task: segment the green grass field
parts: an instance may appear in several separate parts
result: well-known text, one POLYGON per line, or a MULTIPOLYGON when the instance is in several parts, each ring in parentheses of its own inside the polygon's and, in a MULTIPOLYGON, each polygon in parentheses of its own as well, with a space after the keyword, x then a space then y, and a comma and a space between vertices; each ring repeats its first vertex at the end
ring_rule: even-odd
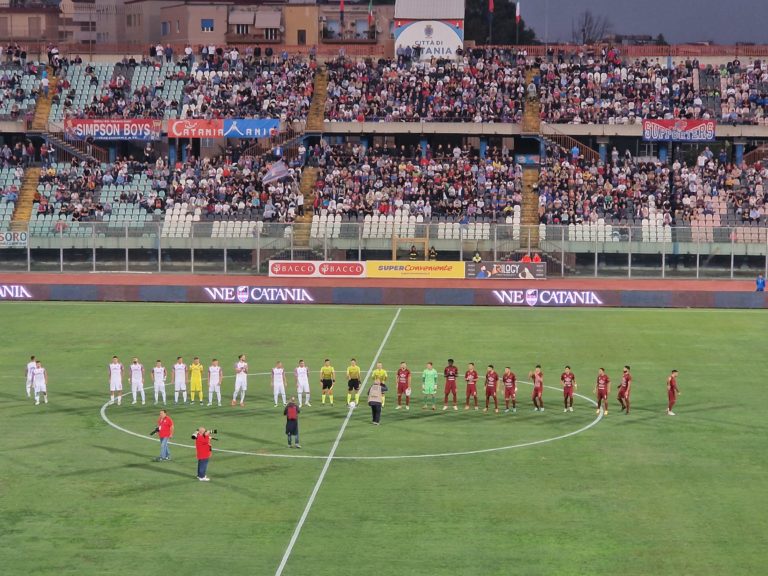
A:
MULTIPOLYGON (((282 573, 288 575, 404 574, 535 575, 766 574, 764 544, 768 528, 763 393, 766 313, 749 311, 403 308, 393 326, 397 307, 295 307, 49 303, 7 303, 0 305, 4 339, 0 354, 0 573, 5 574, 145 575, 150 573, 275 575, 324 467, 328 465, 282 573), (401 359, 417 372, 431 359, 439 372, 452 356, 463 371, 467 361, 511 367, 521 377, 541 362, 548 386, 556 386, 564 364, 571 364, 580 384, 578 391, 591 399, 596 368, 604 365, 613 380, 610 415, 584 431, 562 439, 515 448, 504 448, 554 438, 585 428, 597 418, 590 402, 577 397, 574 413, 563 414, 560 391, 545 390, 546 413, 532 412, 528 384, 521 384, 519 413, 434 412, 417 409, 395 412, 391 389, 380 427, 371 426, 368 406, 354 410, 331 462, 327 458, 347 416, 344 379, 339 376, 334 407, 320 405, 319 384, 313 379, 313 406, 301 412, 302 451, 286 449, 282 411, 273 407, 267 372, 279 358, 290 372, 301 357, 316 371, 327 356, 341 375, 353 355, 366 372, 381 348, 380 359, 393 376, 401 359), (169 369, 177 355, 220 358, 226 371, 224 407, 169 406, 176 425, 176 443, 191 445, 190 434, 199 425, 220 429, 220 440, 209 467, 210 484, 196 482, 194 450, 172 445, 172 462, 154 463, 159 444, 110 427, 99 414, 108 397, 107 364, 114 353, 126 364, 136 354, 148 370, 159 357, 169 369), (24 366, 30 354, 37 354, 49 372, 50 405, 34 406, 24 395, 24 366), (230 407, 233 365, 239 352, 248 354, 251 374, 246 408, 230 407), (615 386, 623 364, 633 365, 633 414, 622 416, 615 401, 615 386), (666 417, 665 378, 672 367, 680 369, 678 417, 666 417), (479 453, 436 457, 403 457, 497 449, 479 453)), ((148 406, 108 406, 105 415, 118 426, 144 436, 154 428, 158 408, 148 406)))

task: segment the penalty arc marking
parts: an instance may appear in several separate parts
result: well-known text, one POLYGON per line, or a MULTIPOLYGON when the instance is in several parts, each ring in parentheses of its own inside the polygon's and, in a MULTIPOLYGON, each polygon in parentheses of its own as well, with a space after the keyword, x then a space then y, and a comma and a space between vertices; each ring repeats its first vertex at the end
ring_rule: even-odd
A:
MULTIPOLYGON (((421 459, 464 456, 498 452, 550 443, 556 441, 566 439, 584 432, 598 424, 604 418, 602 409, 593 421, 574 431, 552 437, 504 446, 465 451, 403 455, 349 456, 341 456, 333 455, 331 460, 398 460, 421 459)), ((328 460, 328 455, 285 454, 277 453, 266 453, 216 448, 214 452, 251 456, 274 458, 328 460)), ((107 401, 101 408, 100 413, 103 420, 114 429, 141 439, 159 442, 159 439, 132 431, 117 424, 108 417, 106 412, 111 402, 107 401)), ((597 405, 595 401, 581 394, 575 393, 574 396, 584 400, 593 406, 597 405)), ((171 445, 184 448, 195 449, 194 445, 175 442, 169 442, 171 445)), ((560 391, 562 389, 551 386, 544 386, 548 389, 560 391)), ((531 382, 521 382, 520 383, 532 386, 531 382)), ((145 386, 145 390, 152 388, 145 386)))

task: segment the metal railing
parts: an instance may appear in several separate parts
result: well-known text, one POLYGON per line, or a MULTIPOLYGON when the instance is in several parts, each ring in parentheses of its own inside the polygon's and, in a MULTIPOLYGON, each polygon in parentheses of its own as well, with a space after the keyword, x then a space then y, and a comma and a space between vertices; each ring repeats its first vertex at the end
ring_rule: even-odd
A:
POLYGON ((394 246, 395 258, 407 259, 411 242, 392 237, 424 238, 438 253, 440 261, 468 260, 478 251, 485 260, 519 260, 524 254, 539 253, 547 264, 550 277, 651 277, 726 278, 749 277, 768 272, 768 228, 753 226, 652 228, 636 226, 529 227, 481 222, 465 225, 452 222, 415 223, 411 229, 375 228, 361 220, 328 225, 241 222, 194 222, 180 232, 161 222, 71 222, 55 221, 46 226, 32 225, 25 246, 0 248, 0 271, 104 272, 108 271, 265 274, 268 259, 335 260, 391 259, 394 246))

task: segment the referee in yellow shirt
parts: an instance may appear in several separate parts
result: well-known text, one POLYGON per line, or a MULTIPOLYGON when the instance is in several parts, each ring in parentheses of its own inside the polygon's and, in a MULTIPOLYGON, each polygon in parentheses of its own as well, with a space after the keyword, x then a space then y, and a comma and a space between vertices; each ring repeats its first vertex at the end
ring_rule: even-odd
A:
POLYGON ((354 389, 354 400, 356 405, 359 404, 359 400, 361 381, 360 379, 361 373, 360 367, 356 364, 356 359, 352 358, 350 362, 351 362, 346 371, 348 382, 347 404, 348 406, 352 398, 353 391, 354 389))
MULTIPOLYGON (((388 376, 387 371, 383 367, 382 363, 378 362, 372 374, 374 381, 377 379, 380 381, 383 390, 385 387, 388 376)), ((385 404, 385 395, 383 391, 382 392, 382 408, 385 404)))
POLYGON ((326 395, 327 395, 332 406, 334 403, 333 389, 335 382, 335 371, 331 364, 329 359, 325 359, 324 363, 320 370, 321 383, 322 387, 321 394, 321 403, 326 404, 326 395))

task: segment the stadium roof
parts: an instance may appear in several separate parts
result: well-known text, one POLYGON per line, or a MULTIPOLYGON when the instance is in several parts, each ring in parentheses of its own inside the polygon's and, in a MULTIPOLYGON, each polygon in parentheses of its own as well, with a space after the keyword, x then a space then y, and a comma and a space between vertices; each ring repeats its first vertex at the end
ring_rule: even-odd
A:
POLYGON ((395 19, 428 20, 463 20, 465 16, 465 4, 464 0, 396 0, 395 9, 395 19))

